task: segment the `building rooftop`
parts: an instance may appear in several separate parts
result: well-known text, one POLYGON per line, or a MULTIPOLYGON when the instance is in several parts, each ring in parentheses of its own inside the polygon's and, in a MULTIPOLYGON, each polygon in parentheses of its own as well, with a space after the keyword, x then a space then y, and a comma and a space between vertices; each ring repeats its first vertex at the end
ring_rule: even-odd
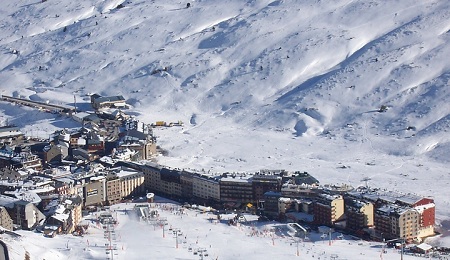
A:
POLYGON ((377 212, 379 212, 383 213, 388 216, 394 214, 402 215, 404 213, 414 209, 407 207, 402 207, 394 204, 390 204, 388 205, 383 205, 383 206, 376 209, 377 212))
POLYGON ((342 196, 340 195, 332 195, 323 193, 318 195, 320 196, 318 197, 321 197, 325 199, 330 201, 338 199, 342 199, 342 196))
POLYGON ((116 176, 118 176, 120 178, 124 177, 131 176, 138 174, 142 174, 141 172, 128 168, 123 168, 123 166, 120 170, 116 171, 115 172, 116 176))
POLYGON ((18 199, 3 195, 0 195, 0 206, 11 208, 13 208, 15 202, 19 201, 19 199, 18 199))
POLYGON ((119 95, 117 96, 101 96, 94 98, 95 101, 100 103, 101 102, 112 102, 121 101, 125 101, 125 98, 123 96, 119 95))
POLYGON ((94 176, 89 179, 92 181, 99 181, 105 179, 105 176, 94 176))
POLYGON ((20 129, 16 126, 1 126, 0 129, 0 133, 3 132, 15 131, 19 131, 20 129))
POLYGON ((291 198, 281 197, 279 199, 280 202, 288 203, 291 202, 292 199, 291 198))
POLYGON ((252 177, 253 179, 254 175, 249 173, 225 173, 221 175, 220 181, 223 182, 239 182, 248 183, 252 182, 252 177))
POLYGON ((269 191, 267 192, 266 193, 265 191, 264 196, 273 197, 280 197, 283 195, 279 192, 269 191))
POLYGON ((354 199, 350 199, 345 201, 345 205, 349 207, 358 208, 358 209, 363 207, 369 204, 371 202, 366 202, 359 200, 354 199))
POLYGON ((228 176, 226 177, 222 177, 220 180, 220 182, 232 182, 247 183, 251 183, 252 181, 252 176, 247 176, 241 177, 243 176, 237 177, 237 176, 233 178, 234 177, 228 176))
POLYGON ((57 213, 51 216, 51 217, 61 222, 63 222, 65 221, 69 218, 69 214, 65 214, 57 213))

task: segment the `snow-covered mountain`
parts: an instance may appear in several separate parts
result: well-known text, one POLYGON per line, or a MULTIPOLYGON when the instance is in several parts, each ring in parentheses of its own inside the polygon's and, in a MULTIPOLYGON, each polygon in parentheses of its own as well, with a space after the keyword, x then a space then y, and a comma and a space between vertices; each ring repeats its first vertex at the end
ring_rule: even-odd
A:
MULTIPOLYGON (((398 0, 337 0, 333 1, 311 0, 205 0, 189 1, 153 0, 83 0, 75 1, 53 0, 18 0, 3 2, 0 11, 0 70, 1 94, 65 104, 74 104, 74 94, 81 109, 89 109, 89 94, 123 95, 131 106, 130 113, 147 122, 183 120, 186 127, 157 130, 159 144, 169 151, 169 157, 159 158, 162 163, 176 167, 189 167, 215 171, 256 170, 263 168, 282 168, 292 170, 307 170, 324 182, 347 181, 357 186, 364 175, 371 177, 375 185, 419 193, 426 196, 437 196, 435 191, 445 192, 438 204, 438 215, 447 215, 450 193, 434 186, 440 180, 443 186, 450 183, 446 165, 450 160, 450 114, 450 2, 440 0, 420 1, 398 0)), ((0 102, 0 120, 14 123, 29 131, 33 129, 45 135, 57 127, 68 126, 65 119, 0 102)))

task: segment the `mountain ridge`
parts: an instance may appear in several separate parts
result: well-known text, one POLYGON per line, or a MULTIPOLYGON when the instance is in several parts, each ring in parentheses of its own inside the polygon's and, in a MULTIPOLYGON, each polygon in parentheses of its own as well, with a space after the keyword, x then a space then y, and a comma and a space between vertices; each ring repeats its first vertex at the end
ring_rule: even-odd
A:
MULTIPOLYGON (((448 82, 449 72, 450 4, 440 1, 412 4, 407 1, 337 1, 330 3, 319 1, 193 1, 191 7, 177 1, 156 1, 86 0, 75 3, 60 1, 38 2, 25 0, 6 4, 3 11, 0 68, 0 80, 4 83, 3 94, 59 103, 73 103, 73 96, 77 94, 81 107, 88 108, 88 94, 97 92, 103 95, 124 95, 133 108, 133 114, 143 120, 184 120, 197 128, 222 122, 219 118, 236 128, 289 133, 290 138, 328 137, 349 140, 364 140, 369 134, 382 153, 427 156, 434 160, 447 162, 445 153, 450 141, 446 134, 449 128, 448 82), (400 145, 392 150, 392 146, 384 147, 387 141, 400 145)), ((5 115, 18 125, 29 124, 5 115)))

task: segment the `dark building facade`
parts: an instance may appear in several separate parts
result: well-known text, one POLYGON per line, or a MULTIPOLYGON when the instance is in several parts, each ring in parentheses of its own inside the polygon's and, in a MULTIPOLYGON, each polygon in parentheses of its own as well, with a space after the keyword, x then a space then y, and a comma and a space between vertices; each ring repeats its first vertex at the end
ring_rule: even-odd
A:
POLYGON ((254 175, 252 180, 253 196, 254 201, 257 202, 264 199, 264 194, 269 191, 278 192, 280 191, 281 187, 281 178, 280 176, 272 175, 265 175, 258 174, 254 175))
POLYGON ((225 206, 233 207, 237 207, 241 204, 254 203, 253 192, 253 188, 251 180, 251 177, 247 176, 239 176, 231 175, 231 177, 225 177, 221 178, 219 183, 220 185, 220 198, 222 202, 226 204, 225 206))

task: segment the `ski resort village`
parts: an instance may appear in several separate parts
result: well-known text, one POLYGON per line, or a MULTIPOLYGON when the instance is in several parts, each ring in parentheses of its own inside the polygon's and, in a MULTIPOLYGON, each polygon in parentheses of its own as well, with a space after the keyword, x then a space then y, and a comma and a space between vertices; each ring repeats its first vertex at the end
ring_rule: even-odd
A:
POLYGON ((413 1, 409 0, 188 0, 6 0, 0 9, 0 259, 23 260, 166 260, 263 260, 286 259, 325 260, 383 260, 450 259, 450 0, 413 1))
MULTIPOLYGON (((265 234, 262 230, 271 230, 271 240, 287 236, 307 244, 317 240, 317 236, 331 244, 336 239, 375 241, 382 244, 381 257, 385 252, 384 247, 396 247, 402 255, 440 256, 447 253, 448 249, 433 247, 423 242, 426 238, 438 235, 435 231, 435 200, 410 193, 406 194, 369 186, 370 178, 365 178, 365 185, 353 187, 347 183, 322 185, 312 173, 279 169, 262 169, 257 172, 212 172, 201 169, 187 169, 171 168, 157 163, 157 158, 164 155, 164 148, 159 146, 152 130, 163 127, 183 127, 183 122, 169 123, 162 121, 154 123, 142 123, 127 114, 126 101, 122 96, 104 97, 95 94, 91 96, 92 113, 79 112, 76 107, 60 106, 4 96, 2 100, 16 106, 26 106, 81 124, 78 128, 57 130, 46 138, 23 134, 21 129, 12 125, 1 126, 0 173, 0 214, 3 233, 13 237, 20 237, 27 234, 16 230, 22 230, 41 234, 41 239, 70 236, 85 236, 88 240, 92 229, 103 227, 108 241, 104 244, 105 253, 113 259, 118 242, 112 242, 111 228, 119 222, 118 213, 135 214, 139 220, 174 233, 181 232, 168 227, 167 217, 162 217, 159 211, 164 209, 177 214, 207 214, 210 223, 251 229, 250 235, 265 234), (157 195, 172 200, 170 204, 158 203, 157 195)), ((201 254, 202 259, 209 255, 196 249, 195 254, 201 254)), ((187 241, 177 241, 177 245, 187 241)), ((338 259, 336 254, 329 255, 338 259)))

